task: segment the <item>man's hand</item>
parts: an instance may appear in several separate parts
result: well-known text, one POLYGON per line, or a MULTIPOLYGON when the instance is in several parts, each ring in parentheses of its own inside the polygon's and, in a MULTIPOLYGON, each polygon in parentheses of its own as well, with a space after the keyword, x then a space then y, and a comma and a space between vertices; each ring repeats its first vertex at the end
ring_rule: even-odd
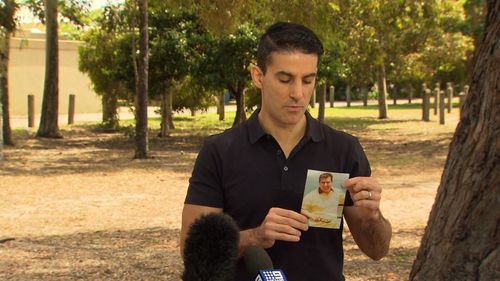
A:
POLYGON ((307 217, 299 213, 289 210, 278 208, 271 208, 263 221, 259 227, 241 232, 241 234, 247 242, 245 246, 258 246, 266 248, 272 247, 277 239, 278 240, 293 242, 297 242, 300 240, 301 232, 308 230, 307 217))
POLYGON ((378 182, 374 178, 368 177, 356 177, 354 178, 348 179, 343 182, 343 186, 348 190, 355 206, 361 208, 367 217, 366 218, 377 220, 380 214, 379 210, 381 197, 382 189, 378 182))
POLYGON ((344 209, 344 216, 355 241, 361 250, 370 257, 375 260, 379 260, 388 253, 392 232, 392 228, 390 222, 383 217, 380 211, 380 204, 382 189, 376 180, 370 177, 356 177, 344 181, 343 185, 349 192, 355 206, 346 206, 344 209))

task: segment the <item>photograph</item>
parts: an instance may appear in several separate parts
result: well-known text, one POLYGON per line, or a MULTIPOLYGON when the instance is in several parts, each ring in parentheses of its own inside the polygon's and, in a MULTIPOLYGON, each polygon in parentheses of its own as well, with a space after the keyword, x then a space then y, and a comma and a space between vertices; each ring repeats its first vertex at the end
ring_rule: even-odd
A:
POLYGON ((308 222, 310 227, 317 227, 337 229, 340 228, 343 212, 343 208, 346 195, 346 189, 340 184, 345 180, 349 178, 349 174, 329 172, 313 170, 308 170, 307 178, 305 183, 304 196, 302 204, 301 213, 305 215, 309 218, 308 222))

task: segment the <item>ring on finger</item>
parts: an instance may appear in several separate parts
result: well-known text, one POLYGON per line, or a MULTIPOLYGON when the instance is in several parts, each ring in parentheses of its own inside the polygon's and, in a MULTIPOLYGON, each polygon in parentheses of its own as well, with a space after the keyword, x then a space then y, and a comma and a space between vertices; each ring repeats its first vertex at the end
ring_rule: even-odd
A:
POLYGON ((372 200, 372 194, 370 190, 368 193, 368 200, 372 200))

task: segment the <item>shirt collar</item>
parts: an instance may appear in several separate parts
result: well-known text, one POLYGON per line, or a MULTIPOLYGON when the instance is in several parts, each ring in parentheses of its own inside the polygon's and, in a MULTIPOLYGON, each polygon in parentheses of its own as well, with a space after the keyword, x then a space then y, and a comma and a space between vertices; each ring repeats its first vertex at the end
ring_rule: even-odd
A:
MULTIPOLYGON (((255 144, 261 138, 268 135, 264 130, 260 124, 258 119, 258 115, 261 110, 257 108, 248 120, 247 123, 248 132, 249 136, 249 140, 251 144, 255 144)), ((319 142, 324 140, 324 133, 320 123, 315 119, 311 115, 308 111, 305 112, 307 125, 306 130, 305 139, 311 139, 315 142, 319 142)))

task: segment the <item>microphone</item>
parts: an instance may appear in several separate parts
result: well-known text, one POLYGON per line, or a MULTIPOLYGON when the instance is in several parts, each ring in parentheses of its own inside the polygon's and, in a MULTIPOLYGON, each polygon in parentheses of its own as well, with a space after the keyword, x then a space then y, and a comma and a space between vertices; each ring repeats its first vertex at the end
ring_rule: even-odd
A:
POLYGON ((236 264, 238 258, 239 238, 239 229, 235 222, 229 215, 222 213, 210 213, 201 216, 193 222, 188 231, 183 254, 184 270, 182 277, 182 281, 230 281, 234 279, 236 264))
POLYGON ((245 266, 248 272, 253 275, 256 274, 255 281, 287 281, 287 280, 282 270, 274 269, 274 267, 271 258, 263 248, 257 247, 252 246, 252 247, 247 248, 243 257, 245 266))

